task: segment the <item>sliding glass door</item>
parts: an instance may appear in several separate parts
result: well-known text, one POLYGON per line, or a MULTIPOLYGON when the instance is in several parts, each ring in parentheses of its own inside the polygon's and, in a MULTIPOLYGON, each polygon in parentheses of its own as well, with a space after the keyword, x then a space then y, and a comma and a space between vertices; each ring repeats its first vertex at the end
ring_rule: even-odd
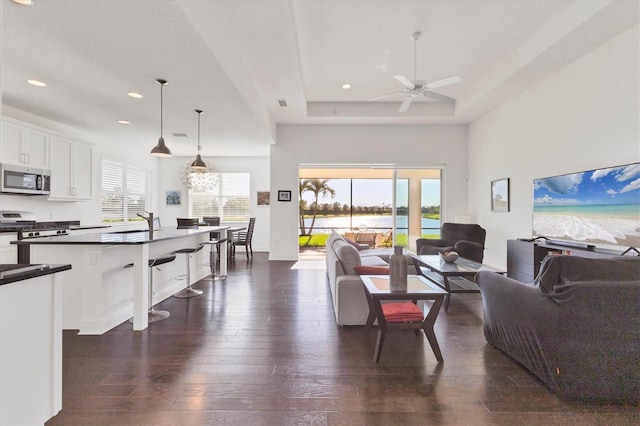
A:
POLYGON ((333 230, 355 240, 367 234, 368 239, 375 233, 375 247, 390 247, 395 244, 415 249, 415 239, 425 236, 438 237, 440 228, 441 170, 437 169, 351 168, 300 168, 300 217, 299 226, 301 246, 312 241, 314 235, 328 234, 333 230))

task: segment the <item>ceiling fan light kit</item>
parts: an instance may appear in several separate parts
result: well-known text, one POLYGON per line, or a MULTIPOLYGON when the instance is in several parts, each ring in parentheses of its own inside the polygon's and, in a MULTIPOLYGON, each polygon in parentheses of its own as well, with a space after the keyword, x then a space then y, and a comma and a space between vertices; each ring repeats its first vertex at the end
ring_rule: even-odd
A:
POLYGON ((160 120, 161 134, 157 144, 151 151, 151 156, 164 157, 171 157, 172 155, 171 151, 166 145, 163 136, 163 86, 167 84, 167 81, 163 79, 158 79, 156 80, 160 85, 160 110, 161 108, 160 120))
POLYGON ((402 113, 408 110, 414 98, 421 96, 426 97, 438 102, 447 103, 455 103, 455 99, 432 91, 432 89, 438 88, 462 82, 461 76, 453 76, 427 83, 422 80, 417 80, 417 42, 421 35, 420 31, 412 33, 411 37, 414 41, 414 81, 403 75, 396 75, 393 77, 404 86, 404 90, 391 93, 375 97, 368 100, 373 101, 402 94, 406 96, 400 107, 398 112, 402 113))

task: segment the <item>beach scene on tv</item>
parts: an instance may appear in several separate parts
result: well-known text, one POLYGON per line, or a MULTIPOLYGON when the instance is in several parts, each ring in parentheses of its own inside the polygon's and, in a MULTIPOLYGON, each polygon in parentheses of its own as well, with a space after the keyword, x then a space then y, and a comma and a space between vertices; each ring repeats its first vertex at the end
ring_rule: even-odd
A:
POLYGON ((640 163, 625 165, 538 179, 534 181, 533 234, 553 239, 566 240, 592 244, 614 245, 628 247, 640 247, 640 163))

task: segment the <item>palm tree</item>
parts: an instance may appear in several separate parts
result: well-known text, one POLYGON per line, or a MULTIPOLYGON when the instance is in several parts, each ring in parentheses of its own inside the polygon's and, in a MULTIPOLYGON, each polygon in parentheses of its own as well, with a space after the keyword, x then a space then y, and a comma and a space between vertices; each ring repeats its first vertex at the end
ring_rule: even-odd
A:
POLYGON ((309 236, 311 234, 315 223, 317 213, 318 205, 318 199, 320 195, 325 196, 330 195, 332 199, 335 197, 335 190, 327 185, 330 179, 305 179, 301 184, 301 188, 303 187, 305 188, 305 192, 309 191, 314 193, 313 214, 313 218, 310 226, 308 232, 309 236))
POLYGON ((299 181, 299 223, 301 235, 307 235, 305 226, 304 217, 304 212, 307 206, 307 202, 302 198, 303 193, 312 190, 308 179, 299 181))

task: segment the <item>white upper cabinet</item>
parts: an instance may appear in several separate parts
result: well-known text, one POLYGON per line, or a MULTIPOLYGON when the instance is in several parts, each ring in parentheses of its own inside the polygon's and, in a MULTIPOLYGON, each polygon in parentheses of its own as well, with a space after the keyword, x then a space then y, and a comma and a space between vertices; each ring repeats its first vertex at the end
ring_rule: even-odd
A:
POLYGON ((49 134, 17 124, 5 121, 2 121, 2 143, 0 146, 0 162, 4 163, 20 165, 34 168, 49 169, 49 134))
POLYGON ((50 158, 51 180, 51 193, 48 199, 57 200, 71 200, 71 201, 91 199, 92 193, 92 147, 82 143, 76 142, 52 135, 50 139, 51 150, 50 158))

